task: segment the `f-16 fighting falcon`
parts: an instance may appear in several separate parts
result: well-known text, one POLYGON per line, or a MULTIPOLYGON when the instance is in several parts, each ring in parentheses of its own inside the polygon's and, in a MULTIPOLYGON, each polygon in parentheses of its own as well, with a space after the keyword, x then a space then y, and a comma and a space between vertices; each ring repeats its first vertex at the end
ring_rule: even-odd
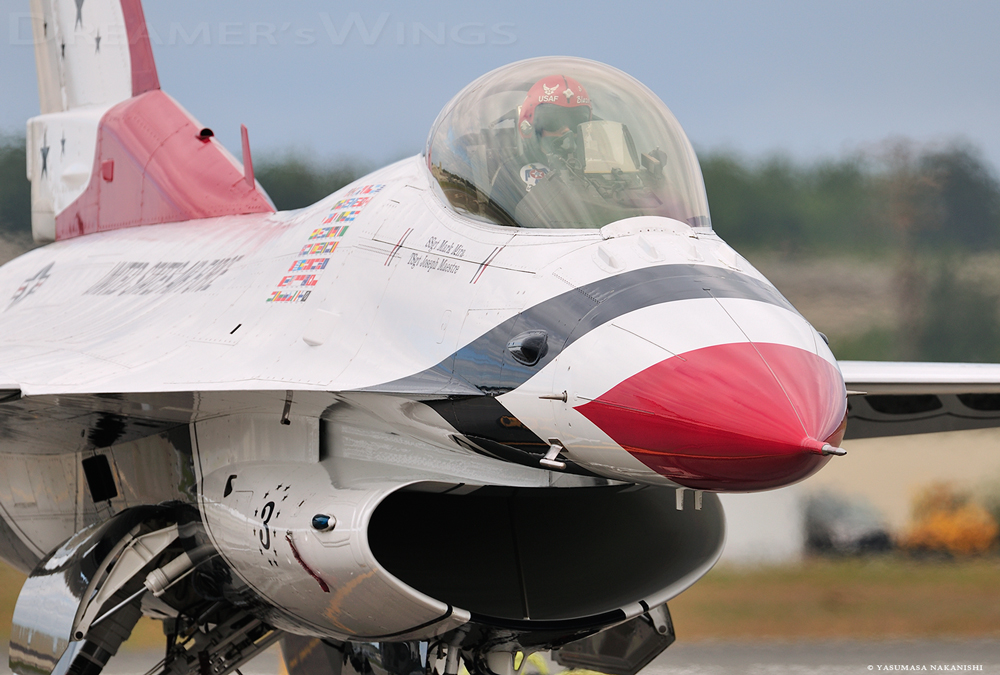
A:
POLYGON ((288 673, 340 673, 512 675, 530 652, 549 651, 560 664, 633 675, 674 641, 668 602, 707 573, 724 549, 725 518, 717 493, 769 490, 792 484, 843 458, 842 439, 1000 425, 1000 367, 985 365, 837 362, 824 339, 767 280, 713 231, 698 159, 676 119, 652 91, 615 68, 578 58, 539 58, 504 66, 475 80, 443 107, 421 154, 376 171, 305 209, 279 213, 255 178, 245 131, 240 161, 161 89, 140 0, 31 0, 41 114, 27 122, 33 237, 50 243, 0 267, 0 557, 29 575, 16 605, 9 655, 17 675, 99 674, 143 614, 163 622, 167 648, 155 675, 226 675, 280 639, 288 673))

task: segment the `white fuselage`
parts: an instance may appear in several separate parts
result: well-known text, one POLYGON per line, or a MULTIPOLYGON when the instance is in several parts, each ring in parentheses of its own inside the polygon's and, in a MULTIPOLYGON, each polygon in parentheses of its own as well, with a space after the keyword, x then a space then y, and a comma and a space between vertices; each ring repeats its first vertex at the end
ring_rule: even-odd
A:
MULTIPOLYGON (((484 385, 457 377, 427 384, 424 392, 388 385, 427 371, 512 317, 559 295, 632 272, 681 264, 739 276, 779 294, 753 267, 714 234, 661 218, 635 218, 594 230, 515 229, 472 220, 445 207, 421 159, 413 157, 374 173, 306 209, 269 215, 234 216, 102 233, 45 246, 0 269, 0 285, 11 297, 0 313, 0 345, 13 367, 5 375, 20 385, 23 394, 257 390, 374 391, 434 394, 472 393, 468 385, 484 385)), ((835 365, 833 356, 806 321, 790 308, 743 298, 702 297, 636 307, 584 333, 544 367, 496 391, 501 402, 542 439, 560 438, 569 452, 601 474, 662 484, 664 479, 633 458, 573 408, 667 357, 723 343, 770 342, 801 348, 835 365), (567 391, 569 401, 538 400, 567 391)))
MULTIPOLYGON (((744 467, 738 442, 769 443, 768 431, 803 413, 779 365, 764 348, 790 349, 836 374, 836 362, 816 332, 757 271, 713 233, 664 218, 633 218, 593 230, 538 230, 503 227, 462 216, 446 206, 421 158, 410 158, 368 176, 307 209, 270 215, 236 216, 117 230, 58 242, 25 255, 0 269, 0 285, 10 296, 0 313, 3 380, 16 383, 26 400, 107 394, 115 412, 175 414, 190 421, 199 506, 211 541, 246 584, 277 609, 269 620, 288 629, 344 638, 436 635, 468 620, 467 608, 439 600, 400 580, 377 560, 369 543, 370 521, 382 502, 409 484, 433 491, 481 485, 539 488, 559 484, 559 474, 537 464, 550 444, 587 475, 634 483, 700 489, 760 489, 798 480, 826 462, 801 442, 808 419, 777 440, 778 469, 752 453, 744 467), (711 374, 682 393, 694 412, 664 415, 657 368, 680 367, 666 382, 698 377, 708 363, 711 374), (720 429, 709 429, 708 460, 658 445, 718 417, 720 429), (546 352, 527 366, 512 359, 508 341, 538 328, 547 336, 546 352), (731 372, 741 350, 770 365, 771 375, 731 372), (332 536, 310 529, 313 512, 334 516, 340 523, 332 536), (194 395, 183 410, 170 403, 169 392, 194 395), (392 601, 399 613, 357 612, 392 601), (622 402, 647 390, 651 407, 622 402), (338 604, 351 592, 351 610, 338 604)), ((716 501, 703 517, 699 493, 695 511, 677 513, 691 553, 644 598, 649 605, 665 602, 706 572, 720 554, 724 531, 716 501)), ((79 488, 66 487, 66 503, 48 515, 35 511, 24 543, 43 553, 80 527, 79 488)), ((812 425, 831 431, 843 414, 842 380, 830 375, 815 386, 831 395, 811 404, 827 416, 812 425)), ((172 453, 152 455, 139 440, 112 448, 116 467, 171 462, 172 453)), ((117 510, 143 498, 142 484, 118 468, 124 496, 107 505, 117 510)), ((86 438, 79 447, 43 448, 44 441, 20 441, 9 453, 88 453, 86 438)), ((611 598, 605 601, 631 617, 643 608, 611 598)), ((16 495, 2 505, 13 515, 21 512, 16 495)), ((471 612, 494 611, 471 598, 471 612)))

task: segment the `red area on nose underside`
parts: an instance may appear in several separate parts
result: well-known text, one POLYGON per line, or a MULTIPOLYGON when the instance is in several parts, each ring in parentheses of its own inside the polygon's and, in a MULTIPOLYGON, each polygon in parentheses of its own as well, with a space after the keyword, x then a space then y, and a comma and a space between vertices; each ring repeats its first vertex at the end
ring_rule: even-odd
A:
POLYGON ((732 491, 764 490, 794 483, 819 469, 829 458, 816 453, 825 441, 836 434, 847 410, 844 383, 838 370, 829 362, 808 351, 785 345, 766 343, 734 343, 703 348, 664 360, 629 378, 577 410, 648 467, 680 484, 697 489, 732 491))

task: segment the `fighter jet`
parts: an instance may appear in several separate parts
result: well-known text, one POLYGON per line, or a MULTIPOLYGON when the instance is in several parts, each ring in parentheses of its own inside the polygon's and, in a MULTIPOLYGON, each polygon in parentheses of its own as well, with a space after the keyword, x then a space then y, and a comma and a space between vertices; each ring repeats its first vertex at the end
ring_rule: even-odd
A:
POLYGON ((991 365, 838 363, 824 339, 765 277, 714 232, 697 157, 676 119, 653 92, 615 68, 578 58, 537 58, 508 65, 479 78, 444 105, 421 154, 374 172, 306 209, 278 213, 255 178, 245 129, 240 162, 160 87, 140 0, 31 0, 41 113, 27 123, 34 237, 49 242, 0 269, 0 556, 29 576, 17 601, 9 653, 13 673, 99 674, 143 615, 164 622, 165 657, 150 673, 226 675, 281 639, 288 673, 513 674, 532 652, 547 651, 562 664, 633 675, 675 639, 667 603, 707 573, 723 551, 726 521, 717 493, 768 490, 799 482, 843 454, 843 438, 1000 425, 1000 367, 991 365))

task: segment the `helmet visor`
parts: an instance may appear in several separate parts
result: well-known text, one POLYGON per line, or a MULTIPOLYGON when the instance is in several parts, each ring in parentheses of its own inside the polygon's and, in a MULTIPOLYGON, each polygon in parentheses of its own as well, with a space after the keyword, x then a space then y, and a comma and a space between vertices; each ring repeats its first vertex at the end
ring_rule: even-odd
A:
POLYGON ((556 133, 566 129, 574 132, 579 124, 590 120, 591 114, 590 108, 586 106, 567 107, 551 104, 542 104, 536 109, 534 117, 534 125, 537 133, 547 132, 556 133))

